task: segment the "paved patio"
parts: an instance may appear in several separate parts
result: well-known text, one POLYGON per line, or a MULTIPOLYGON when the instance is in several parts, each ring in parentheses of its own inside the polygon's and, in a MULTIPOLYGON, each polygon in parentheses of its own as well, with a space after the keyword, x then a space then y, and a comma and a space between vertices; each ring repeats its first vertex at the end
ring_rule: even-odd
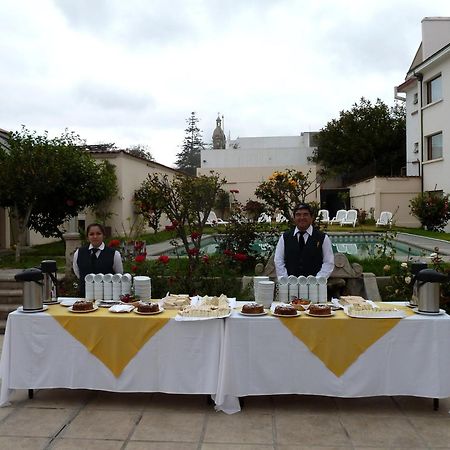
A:
POLYGON ((432 400, 409 397, 387 397, 351 399, 305 396, 272 396, 247 398, 242 412, 231 416, 215 412, 204 396, 188 396, 157 394, 120 394, 82 390, 76 391, 56 389, 36 391, 34 400, 29 400, 25 391, 17 391, 11 407, 0 408, 0 446, 1 450, 18 449, 73 449, 138 450, 142 449, 175 450, 277 449, 282 450, 305 449, 386 449, 390 448, 427 449, 450 448, 450 399, 441 400, 440 411, 432 411, 432 400))

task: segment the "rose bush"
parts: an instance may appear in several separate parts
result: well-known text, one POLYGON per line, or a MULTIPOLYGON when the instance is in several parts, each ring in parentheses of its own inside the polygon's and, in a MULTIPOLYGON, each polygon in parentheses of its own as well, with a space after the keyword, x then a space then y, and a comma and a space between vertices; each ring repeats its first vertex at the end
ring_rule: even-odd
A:
POLYGON ((442 231, 450 219, 449 202, 449 195, 443 195, 439 192, 425 192, 418 195, 410 201, 410 209, 412 214, 419 219, 422 226, 428 230, 442 231))

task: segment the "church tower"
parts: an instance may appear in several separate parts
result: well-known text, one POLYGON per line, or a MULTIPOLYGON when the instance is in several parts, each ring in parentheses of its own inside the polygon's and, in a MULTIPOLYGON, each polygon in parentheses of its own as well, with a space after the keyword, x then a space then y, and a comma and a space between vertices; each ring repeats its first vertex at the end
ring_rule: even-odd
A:
POLYGON ((221 126, 222 122, 219 114, 216 120, 216 127, 213 133, 212 139, 213 143, 213 149, 225 149, 226 147, 226 138, 223 130, 221 126))

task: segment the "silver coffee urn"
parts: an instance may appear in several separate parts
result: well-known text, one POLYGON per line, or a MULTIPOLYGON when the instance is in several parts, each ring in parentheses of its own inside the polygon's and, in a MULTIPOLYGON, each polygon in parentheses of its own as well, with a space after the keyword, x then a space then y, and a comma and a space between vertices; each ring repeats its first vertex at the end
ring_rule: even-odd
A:
POLYGON ((43 304, 51 304, 57 302, 57 266, 56 261, 52 260, 43 260, 41 263, 40 268, 44 276, 43 281, 42 292, 43 304))
POLYGON ((413 289, 412 296, 410 301, 410 305, 416 307, 418 307, 418 294, 419 282, 416 277, 416 276, 421 270, 426 269, 428 267, 427 263, 419 262, 415 262, 411 264, 411 273, 413 276, 413 289))
POLYGON ((418 311, 425 313, 439 313, 440 311, 439 305, 440 295, 440 283, 448 281, 447 275, 432 269, 423 269, 416 274, 416 282, 418 282, 418 311))
POLYGON ((15 280, 23 282, 23 311, 28 312, 35 312, 43 310, 42 289, 43 284, 42 281, 44 276, 41 270, 37 268, 29 268, 15 275, 15 280))

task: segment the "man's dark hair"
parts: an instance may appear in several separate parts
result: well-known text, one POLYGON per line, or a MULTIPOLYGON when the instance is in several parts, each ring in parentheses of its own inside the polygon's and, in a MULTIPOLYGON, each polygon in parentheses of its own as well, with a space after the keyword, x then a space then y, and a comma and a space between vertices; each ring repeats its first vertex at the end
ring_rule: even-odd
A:
POLYGON ((306 203, 302 203, 297 205, 296 206, 293 211, 293 215, 295 216, 296 212, 302 209, 304 209, 308 210, 312 217, 313 215, 313 211, 310 205, 306 203))

